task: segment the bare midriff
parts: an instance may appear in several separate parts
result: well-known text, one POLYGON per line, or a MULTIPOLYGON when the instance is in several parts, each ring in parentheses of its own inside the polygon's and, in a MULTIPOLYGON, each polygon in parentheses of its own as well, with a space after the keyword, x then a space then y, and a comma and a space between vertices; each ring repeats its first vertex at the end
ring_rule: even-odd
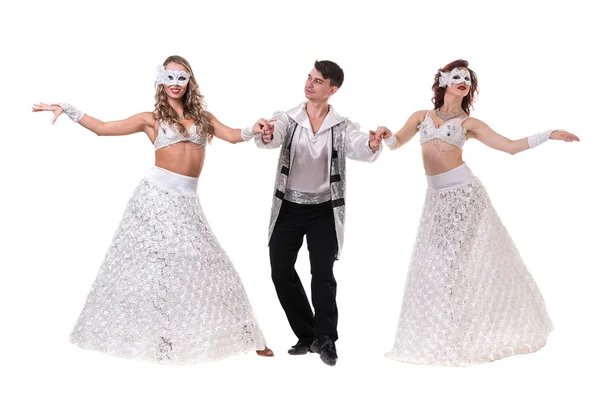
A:
POLYGON ((199 177, 202 170, 205 158, 206 146, 199 146, 198 144, 189 142, 181 142, 162 148, 155 151, 155 165, 159 167, 175 173, 192 177, 199 177))
POLYGON ((462 156, 462 149, 436 138, 421 145, 424 169, 427 175, 437 175, 451 170, 458 167, 464 163, 462 156))

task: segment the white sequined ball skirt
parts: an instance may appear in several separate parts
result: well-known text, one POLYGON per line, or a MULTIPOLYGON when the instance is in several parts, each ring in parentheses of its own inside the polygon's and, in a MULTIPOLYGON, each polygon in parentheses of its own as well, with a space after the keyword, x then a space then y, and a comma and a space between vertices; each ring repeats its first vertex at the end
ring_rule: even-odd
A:
POLYGON ((95 350, 121 357, 165 363, 183 364, 221 359, 235 354, 266 348, 264 339, 239 276, 208 225, 197 195, 197 179, 154 167, 137 187, 132 196, 70 338, 73 343, 85 349, 95 350))
POLYGON ((386 356, 393 359, 411 363, 450 366, 464 366, 492 361, 509 356, 534 352, 544 346, 552 327, 542 295, 523 262, 516 247, 493 207, 484 187, 464 163, 463 165, 440 175, 428 176, 428 189, 406 282, 400 316, 393 348, 386 356))

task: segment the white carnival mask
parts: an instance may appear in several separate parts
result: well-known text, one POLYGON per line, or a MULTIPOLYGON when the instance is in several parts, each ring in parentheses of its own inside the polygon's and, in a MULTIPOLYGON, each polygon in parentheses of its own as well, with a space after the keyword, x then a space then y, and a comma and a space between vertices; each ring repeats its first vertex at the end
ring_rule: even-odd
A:
POLYGON ((464 82, 466 85, 471 86, 471 78, 470 74, 468 70, 459 69, 455 68, 449 72, 440 72, 439 87, 444 87, 448 86, 449 87, 454 84, 459 84, 464 82))
POLYGON ((184 71, 176 70, 166 70, 164 66, 160 65, 162 66, 157 67, 157 84, 165 84, 175 86, 183 86, 189 83, 190 78, 190 74, 184 71))

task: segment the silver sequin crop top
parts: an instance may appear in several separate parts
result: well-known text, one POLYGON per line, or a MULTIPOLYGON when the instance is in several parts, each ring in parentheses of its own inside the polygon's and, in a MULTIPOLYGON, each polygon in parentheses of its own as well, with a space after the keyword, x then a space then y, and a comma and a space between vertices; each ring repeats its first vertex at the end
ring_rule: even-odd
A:
POLYGON ((206 137, 198 134, 195 122, 188 130, 188 136, 183 136, 169 125, 164 123, 160 123, 157 137, 154 143, 155 150, 181 142, 188 141, 197 144, 201 147, 206 145, 206 137))
POLYGON ((429 115, 428 111, 423 121, 419 126, 420 138, 420 143, 423 144, 432 140, 438 139, 443 141, 458 148, 462 148, 466 140, 466 131, 462 126, 462 122, 466 119, 454 118, 443 123, 440 127, 437 128, 433 120, 429 115))

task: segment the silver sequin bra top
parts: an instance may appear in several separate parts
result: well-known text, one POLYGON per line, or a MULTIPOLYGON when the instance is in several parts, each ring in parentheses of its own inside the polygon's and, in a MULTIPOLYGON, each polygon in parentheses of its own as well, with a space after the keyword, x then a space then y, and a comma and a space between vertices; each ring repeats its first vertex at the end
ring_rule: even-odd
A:
POLYGON ((456 118, 447 121, 439 127, 436 126, 432 118, 430 117, 428 112, 420 126, 419 125, 420 139, 421 144, 437 139, 441 140, 458 148, 462 148, 466 140, 466 130, 461 126, 464 119, 456 118))
POLYGON ((200 135, 197 131, 196 123, 194 124, 187 130, 188 136, 184 136, 174 129, 169 125, 164 123, 160 123, 157 137, 154 143, 155 150, 181 142, 186 141, 194 143, 201 147, 206 146, 206 137, 200 135))

